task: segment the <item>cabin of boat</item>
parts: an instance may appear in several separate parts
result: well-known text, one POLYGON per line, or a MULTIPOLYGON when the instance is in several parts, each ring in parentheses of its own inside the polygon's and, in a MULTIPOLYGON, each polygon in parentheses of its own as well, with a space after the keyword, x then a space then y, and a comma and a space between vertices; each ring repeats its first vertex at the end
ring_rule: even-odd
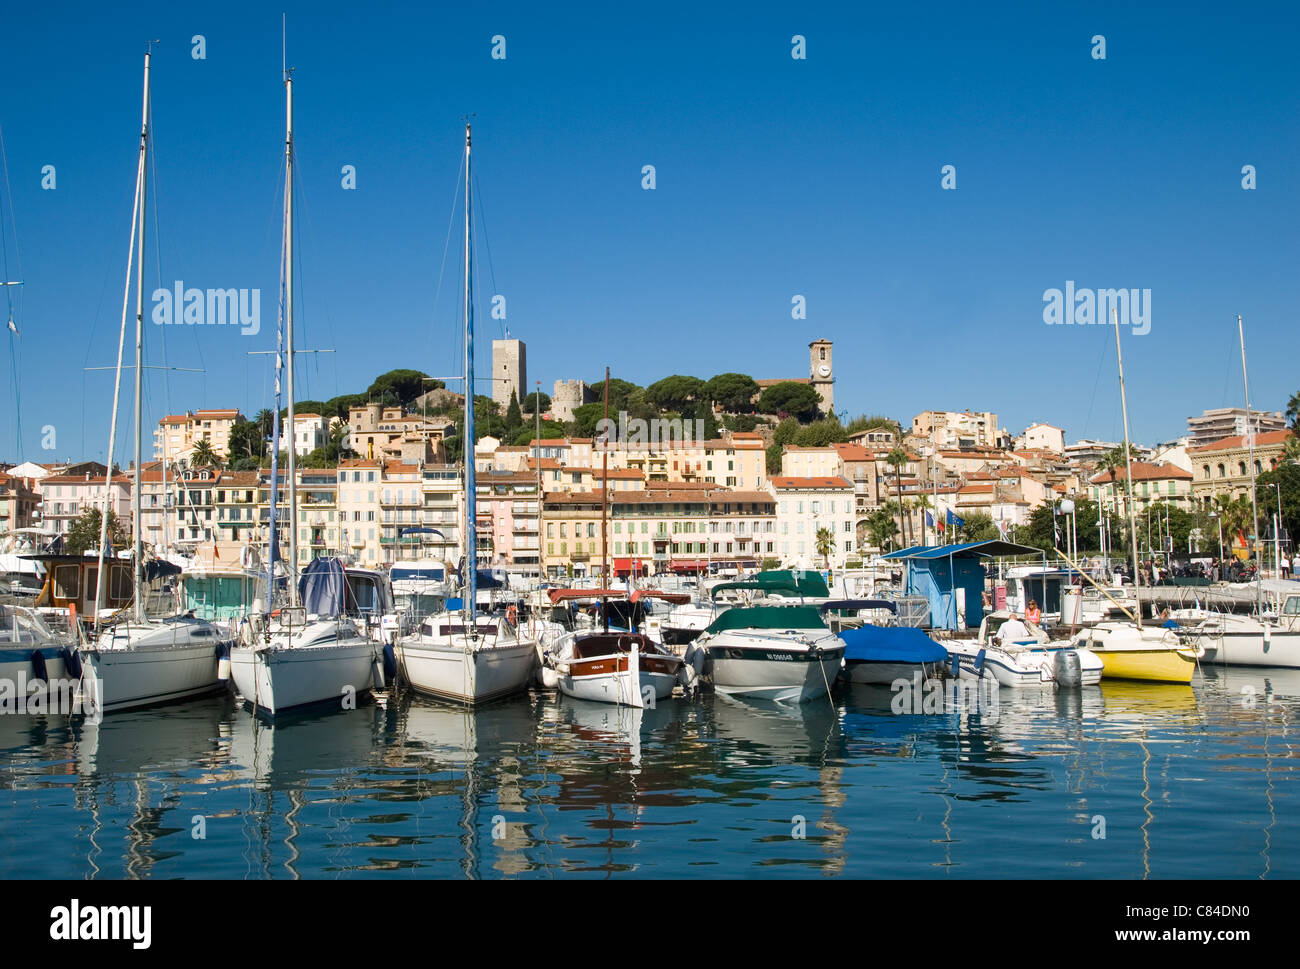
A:
POLYGON ((106 614, 110 614, 130 604, 133 599, 132 567, 130 560, 106 559, 104 565, 109 571, 110 580, 102 600, 97 603, 99 570, 97 556, 60 554, 33 554, 23 558, 41 562, 45 568, 45 580, 34 604, 37 608, 65 610, 72 606, 78 616, 93 617, 97 608, 102 608, 106 614))
POLYGON ((661 647, 644 635, 635 633, 594 631, 574 638, 572 646, 573 654, 568 663, 571 675, 575 677, 608 674, 627 671, 629 655, 634 644, 638 648, 640 669, 647 672, 674 675, 681 662, 679 658, 663 651, 661 647))

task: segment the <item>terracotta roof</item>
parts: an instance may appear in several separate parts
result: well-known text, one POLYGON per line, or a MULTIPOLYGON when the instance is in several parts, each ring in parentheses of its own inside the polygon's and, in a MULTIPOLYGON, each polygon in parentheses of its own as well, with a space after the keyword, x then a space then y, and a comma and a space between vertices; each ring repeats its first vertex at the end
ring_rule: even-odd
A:
MULTIPOLYGON (((1203 447, 1187 449, 1189 454, 1196 454, 1214 451, 1238 449, 1246 446, 1245 436, 1235 436, 1219 440, 1203 447)), ((1259 447, 1284 443, 1288 439, 1294 436, 1294 432, 1288 429, 1261 432, 1254 435, 1254 446, 1259 447)))
POLYGON ((364 468, 377 469, 381 467, 381 462, 374 460, 357 458, 359 459, 344 459, 339 462, 338 466, 340 469, 345 468, 364 468))
MULTIPOLYGON (((1192 480, 1193 474, 1171 464, 1162 464, 1158 465, 1142 462, 1134 462, 1130 465, 1133 480, 1163 480, 1167 479, 1192 480)), ((1124 481, 1128 479, 1121 468, 1095 475, 1089 479, 1091 483, 1098 484, 1110 483, 1116 480, 1124 481)))
POLYGON ((783 383, 811 384, 811 378, 767 378, 754 380, 760 388, 765 388, 783 383))
POLYGON ((224 471, 217 479, 218 486, 235 487, 256 487, 260 482, 260 471, 224 471))
POLYGON ((188 423, 188 417, 183 415, 168 415, 161 419, 159 423, 162 424, 179 424, 183 425, 188 423))
POLYGON ((769 479, 773 486, 780 489, 801 490, 828 488, 848 488, 852 487, 849 481, 840 476, 826 477, 810 477, 776 476, 769 479))
POLYGON ((771 493, 764 491, 733 491, 720 490, 710 493, 710 503, 714 505, 732 503, 760 503, 773 504, 776 499, 771 493))
POLYGON ((874 460, 874 452, 868 450, 860 444, 842 443, 832 445, 841 459, 845 461, 869 461, 874 460))
POLYGON ((319 419, 321 415, 309 412, 295 412, 295 420, 306 418, 314 418, 319 419))
POLYGON ((213 409, 209 410, 196 410, 194 417, 223 418, 231 418, 236 417, 240 414, 237 409, 213 409))
POLYGON ((635 469, 611 469, 606 473, 601 469, 597 468, 592 471, 594 477, 598 478, 640 480, 644 477, 643 473, 635 469))

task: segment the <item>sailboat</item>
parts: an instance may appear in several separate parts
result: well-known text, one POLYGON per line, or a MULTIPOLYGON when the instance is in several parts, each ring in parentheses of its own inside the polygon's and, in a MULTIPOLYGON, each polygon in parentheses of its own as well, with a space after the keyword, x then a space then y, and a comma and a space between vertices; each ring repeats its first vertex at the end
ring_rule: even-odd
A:
MULTIPOLYGON (((288 421, 292 428, 294 400, 293 381, 293 280, 292 276, 293 178, 292 73, 286 69, 286 178, 281 273, 283 326, 277 325, 276 394, 272 440, 266 609, 241 626, 240 642, 230 651, 231 674, 237 692, 256 714, 275 715, 291 709, 333 702, 346 709, 371 690, 385 687, 385 647, 361 629, 353 619, 363 613, 358 601, 384 600, 383 578, 365 570, 348 571, 337 558, 318 558, 304 571, 298 583, 290 583, 290 605, 274 610, 275 568, 279 548, 277 512, 278 458, 280 443, 279 398, 282 366, 288 369, 288 421), (280 341, 288 348, 282 359, 280 341)), ((288 478, 291 569, 296 569, 298 524, 293 443, 290 437, 288 478)), ((391 607, 391 593, 385 603, 391 607)))
MULTIPOLYGON (((1277 614, 1270 615, 1264 607, 1264 581, 1261 570, 1256 569, 1256 609, 1249 615, 1202 613, 1196 614, 1180 613, 1179 618, 1201 619, 1199 626, 1207 660, 1220 664, 1280 668, 1300 668, 1300 595, 1294 594, 1295 584, 1286 582, 1271 582, 1278 592, 1277 598, 1282 598, 1277 614)), ((1247 419, 1246 437, 1251 484, 1252 512, 1252 532, 1258 534, 1258 515, 1254 450, 1255 429, 1251 421, 1251 408, 1242 316, 1237 315, 1247 419)), ((1252 544, 1257 541, 1252 534, 1252 544)))
POLYGON ((219 677, 219 659, 228 652, 231 643, 221 629, 207 621, 183 614, 160 620, 144 615, 145 577, 141 520, 143 317, 143 268, 150 106, 150 53, 145 53, 143 113, 132 232, 122 316, 105 486, 96 576, 105 576, 105 555, 108 548, 108 512, 123 347, 125 337, 132 261, 136 269, 135 436, 133 479, 133 605, 131 617, 101 625, 101 606, 109 582, 97 583, 92 644, 81 649, 84 680, 97 685, 88 694, 97 696, 103 713, 190 698, 225 688, 219 677))
POLYGON ((519 626, 514 610, 479 615, 477 598, 480 576, 477 557, 476 480, 474 461, 474 379, 472 269, 471 127, 465 124, 464 297, 465 357, 465 411, 463 441, 465 519, 461 599, 447 599, 445 610, 426 617, 412 635, 398 639, 395 649, 400 669, 414 691, 434 697, 467 704, 484 703, 525 690, 533 677, 537 661, 536 645, 519 626))
MULTIPOLYGON (((1088 648, 1103 662, 1102 678, 1189 684, 1203 651, 1199 646, 1186 644, 1174 628, 1143 626, 1140 608, 1134 612, 1132 621, 1106 620, 1080 633, 1074 640, 1075 648, 1088 648)), ((1120 391, 1124 430, 1124 450, 1128 496, 1127 509, 1135 580, 1140 587, 1141 571, 1138 567, 1137 534, 1132 476, 1132 463, 1121 345, 1117 310, 1111 309, 1116 338, 1120 391)))

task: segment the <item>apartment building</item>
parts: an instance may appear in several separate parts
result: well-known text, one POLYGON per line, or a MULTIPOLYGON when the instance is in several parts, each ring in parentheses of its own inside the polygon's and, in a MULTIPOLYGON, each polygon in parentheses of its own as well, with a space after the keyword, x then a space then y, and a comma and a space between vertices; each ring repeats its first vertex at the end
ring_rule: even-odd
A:
POLYGON ((201 441, 206 441, 217 456, 224 460, 230 458, 230 435, 236 423, 244 420, 243 415, 236 409, 210 409, 187 412, 183 415, 170 415, 161 419, 154 433, 153 459, 169 464, 182 461, 190 463, 195 446, 201 441))
POLYGON ((853 483, 840 476, 806 477, 778 476, 770 479, 769 490, 776 497, 777 506, 776 515, 778 556, 785 565, 796 567, 821 568, 825 557, 817 551, 817 536, 820 529, 827 529, 834 544, 828 560, 832 567, 842 567, 847 557, 857 551, 855 529, 855 492, 853 483))
POLYGON ((1196 503, 1207 504, 1218 494, 1226 494, 1233 497, 1249 496, 1251 481, 1251 461, 1256 476, 1276 467, 1284 460, 1287 442, 1295 438, 1293 431, 1284 429, 1259 433, 1250 441, 1243 435, 1225 438, 1203 447, 1189 447, 1187 453, 1193 467, 1191 493, 1196 503))

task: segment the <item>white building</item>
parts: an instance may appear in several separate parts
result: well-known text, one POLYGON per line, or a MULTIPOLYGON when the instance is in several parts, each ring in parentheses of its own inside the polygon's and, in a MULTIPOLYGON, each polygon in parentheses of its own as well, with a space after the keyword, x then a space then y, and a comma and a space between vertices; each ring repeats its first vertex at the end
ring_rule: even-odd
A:
POLYGON ((819 529, 830 529, 835 547, 829 556, 831 568, 841 568, 848 556, 856 553, 854 534, 854 486, 841 476, 819 477, 797 477, 781 475, 769 480, 769 489, 777 501, 777 532, 775 540, 777 555, 784 564, 794 567, 823 568, 826 559, 817 550, 817 536, 819 529))
POLYGON ((328 423, 321 415, 313 413, 294 413, 294 441, 295 453, 300 456, 304 456, 328 443, 328 423))

